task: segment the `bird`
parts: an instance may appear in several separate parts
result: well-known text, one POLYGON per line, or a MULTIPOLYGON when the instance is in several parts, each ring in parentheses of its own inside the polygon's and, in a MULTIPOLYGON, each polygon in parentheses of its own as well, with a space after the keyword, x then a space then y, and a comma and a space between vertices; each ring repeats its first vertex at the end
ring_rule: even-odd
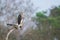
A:
POLYGON ((22 19, 22 15, 20 13, 18 16, 18 27, 19 25, 21 29, 21 24, 20 26, 22 19))
POLYGON ((13 26, 13 28, 9 31, 7 35, 6 40, 8 40, 8 36, 11 35, 9 34, 15 30, 19 30, 21 28, 22 31, 23 20, 24 18, 22 14, 24 13, 18 15, 17 24, 8 24, 6 25, 13 26))
POLYGON ((23 20, 23 13, 20 13, 17 18, 18 18, 17 21, 17 25, 15 24, 8 24, 6 25, 14 26, 15 29, 21 28, 22 29, 23 22, 22 18, 23 20))
POLYGON ((21 23, 22 17, 20 13, 18 16, 18 25, 21 23))

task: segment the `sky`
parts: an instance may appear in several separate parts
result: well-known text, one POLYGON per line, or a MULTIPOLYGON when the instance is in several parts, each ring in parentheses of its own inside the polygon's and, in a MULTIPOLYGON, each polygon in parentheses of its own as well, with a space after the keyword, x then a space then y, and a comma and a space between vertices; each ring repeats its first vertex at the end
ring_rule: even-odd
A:
POLYGON ((34 2, 34 7, 38 7, 38 10, 37 11, 47 10, 55 6, 56 6, 60 5, 60 0, 32 0, 33 4, 34 2))
MULTIPOLYGON (((45 15, 49 16, 50 12, 50 9, 56 6, 59 6, 60 4, 60 0, 30 0, 33 2, 34 6, 34 8, 38 8, 35 12, 35 13, 40 11, 47 11, 47 13, 45 15)), ((33 14, 35 15, 37 14, 33 14)))

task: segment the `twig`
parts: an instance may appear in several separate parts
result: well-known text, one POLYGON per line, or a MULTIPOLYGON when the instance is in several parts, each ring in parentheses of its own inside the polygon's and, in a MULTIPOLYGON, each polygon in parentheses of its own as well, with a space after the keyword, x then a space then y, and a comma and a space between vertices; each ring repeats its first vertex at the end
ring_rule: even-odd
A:
POLYGON ((13 29, 15 28, 11 29, 8 33, 6 37, 6 40, 8 40, 9 35, 16 29, 13 29))
POLYGON ((11 31, 17 30, 15 29, 20 30, 20 26, 22 26, 22 24, 18 25, 12 24, 8 24, 6 25, 13 26, 13 30, 12 28, 8 33, 6 37, 6 40, 8 40, 9 35, 13 32, 11 31))

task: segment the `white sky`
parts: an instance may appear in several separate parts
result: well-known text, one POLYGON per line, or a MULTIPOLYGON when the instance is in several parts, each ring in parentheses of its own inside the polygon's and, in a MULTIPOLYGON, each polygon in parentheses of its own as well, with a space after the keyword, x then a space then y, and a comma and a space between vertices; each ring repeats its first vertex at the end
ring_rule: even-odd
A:
POLYGON ((33 3, 34 1, 34 6, 37 7, 39 7, 38 11, 44 10, 48 10, 49 9, 53 6, 57 6, 60 5, 60 0, 32 0, 33 3))

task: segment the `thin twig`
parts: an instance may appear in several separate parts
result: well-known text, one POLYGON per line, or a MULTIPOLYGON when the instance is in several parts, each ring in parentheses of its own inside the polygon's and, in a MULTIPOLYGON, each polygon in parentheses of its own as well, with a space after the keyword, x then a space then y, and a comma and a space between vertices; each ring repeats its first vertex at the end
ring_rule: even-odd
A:
POLYGON ((6 40, 8 40, 9 35, 16 29, 11 29, 8 33, 6 37, 6 40))

